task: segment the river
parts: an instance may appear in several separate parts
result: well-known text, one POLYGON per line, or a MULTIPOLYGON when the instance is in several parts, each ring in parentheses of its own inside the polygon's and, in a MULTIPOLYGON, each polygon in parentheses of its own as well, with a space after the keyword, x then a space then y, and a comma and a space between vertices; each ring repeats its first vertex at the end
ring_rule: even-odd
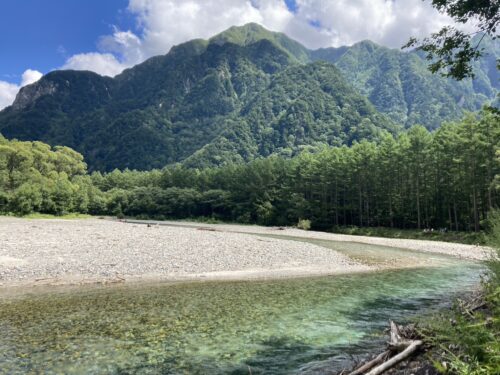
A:
MULTIPOLYGON (((478 283, 482 268, 480 264, 432 255, 437 261, 433 267, 390 270, 361 274, 268 281, 165 283, 35 289, 16 294, 0 292, 0 373, 95 374, 256 374, 323 373, 325 369, 334 370, 346 365, 351 355, 363 354, 376 349, 383 341, 382 331, 391 319, 402 322, 449 305, 454 295, 474 288, 478 283)), ((362 249, 364 245, 341 246, 352 257, 373 253, 373 248, 362 249)))

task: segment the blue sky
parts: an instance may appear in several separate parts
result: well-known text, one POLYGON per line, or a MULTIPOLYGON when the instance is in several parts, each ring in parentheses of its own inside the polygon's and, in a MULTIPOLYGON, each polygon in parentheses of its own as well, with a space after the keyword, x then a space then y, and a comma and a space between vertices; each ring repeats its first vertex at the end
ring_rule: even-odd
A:
MULTIPOLYGON (((67 58, 75 54, 95 51, 97 42, 100 36, 112 33, 114 25, 123 30, 136 31, 136 23, 132 14, 126 10, 129 0, 2 0, 0 7, 0 46, 1 50, 0 69, 0 80, 14 83, 18 83, 23 73, 28 69, 35 69, 43 72, 47 72, 63 65, 67 58)), ((295 0, 286 0, 287 7, 293 11, 297 8, 295 0)))
POLYGON ((112 25, 119 25, 123 28, 133 28, 135 23, 132 16, 127 12, 123 11, 127 6, 128 0, 16 0, 12 1, 4 0, 0 3, 0 47, 1 51, 0 68, 0 80, 17 83, 25 70, 31 68, 46 72, 63 65, 67 57, 77 53, 94 51, 99 36, 111 33, 112 25))
POLYGON ((368 38, 387 47, 399 48, 412 36, 425 36, 451 21, 433 9, 429 0, 206 0, 0 0, 0 109, 11 104, 20 88, 37 80, 44 74, 56 69, 90 70, 103 75, 114 76, 126 68, 139 63, 152 56, 167 53, 172 46, 195 38, 208 38, 234 25, 256 22, 271 30, 283 32, 310 48, 349 45, 368 38))

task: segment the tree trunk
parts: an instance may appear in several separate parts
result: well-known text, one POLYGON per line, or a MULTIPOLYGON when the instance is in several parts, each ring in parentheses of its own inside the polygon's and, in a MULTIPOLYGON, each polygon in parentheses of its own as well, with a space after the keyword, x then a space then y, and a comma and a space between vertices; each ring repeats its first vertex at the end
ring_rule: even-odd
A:
POLYGON ((420 229, 421 229, 421 222, 420 203, 420 196, 419 181, 419 177, 417 173, 416 186, 416 194, 417 212, 417 228, 420 229))
POLYGON ((478 232, 479 230, 479 221, 477 204, 476 187, 474 183, 473 186, 473 210, 474 224, 474 228, 475 232, 478 232))
POLYGON ((448 211, 449 225, 449 229, 451 232, 452 228, 452 223, 453 225, 452 220, 451 207, 452 206, 448 205, 448 211))
POLYGON ((359 186, 359 226, 361 227, 363 226, 363 222, 362 205, 362 197, 361 186, 359 186))
POLYGON ((456 202, 454 202, 453 205, 454 211, 455 227, 455 231, 457 231, 458 233, 459 227, 458 222, 458 218, 456 202))

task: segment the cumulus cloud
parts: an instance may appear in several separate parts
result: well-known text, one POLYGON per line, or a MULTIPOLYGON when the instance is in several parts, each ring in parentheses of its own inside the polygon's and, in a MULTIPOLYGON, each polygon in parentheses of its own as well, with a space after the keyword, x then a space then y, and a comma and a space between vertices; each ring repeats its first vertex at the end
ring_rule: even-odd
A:
POLYGON ((127 66, 122 63, 111 53, 103 53, 94 52, 90 53, 85 53, 74 55, 67 60, 61 69, 86 70, 92 71, 105 76, 110 76, 112 77, 118 74, 127 67, 127 66))
POLYGON ((36 70, 28 69, 22 74, 22 78, 21 87, 31 84, 39 80, 43 75, 42 73, 36 70))
POLYGON ((12 104, 18 91, 19 91, 19 87, 18 85, 3 81, 0 81, 0 110, 12 104))
POLYGON ((369 39, 380 44, 399 49, 411 36, 423 37, 452 22, 450 18, 437 12, 431 5, 429 1, 413 0, 297 0, 297 11, 293 24, 289 29, 291 35, 297 38, 311 48, 346 45, 350 45, 361 40, 369 39), (310 25, 315 25, 304 29, 303 25, 310 25))
POLYGON ((98 46, 100 50, 108 53, 112 53, 119 56, 122 65, 129 66, 135 64, 144 60, 143 48, 141 39, 131 31, 122 31, 115 27, 112 35, 102 36, 99 41, 98 46))
POLYGON ((32 69, 27 69, 22 76, 22 80, 20 84, 11 83, 4 81, 0 81, 0 110, 12 104, 20 88, 27 85, 36 82, 44 75, 40 72, 32 69))

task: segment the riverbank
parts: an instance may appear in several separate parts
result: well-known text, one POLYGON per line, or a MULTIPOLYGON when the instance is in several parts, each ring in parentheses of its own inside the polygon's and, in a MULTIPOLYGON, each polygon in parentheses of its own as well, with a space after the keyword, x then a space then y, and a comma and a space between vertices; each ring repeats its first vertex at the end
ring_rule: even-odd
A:
MULTIPOLYGON (((486 263, 487 269, 482 278, 480 288, 473 293, 469 293, 456 300, 452 309, 444 309, 430 316, 420 317, 418 330, 413 331, 419 339, 423 340, 424 348, 417 355, 399 364, 386 373, 396 375, 425 374, 429 375, 446 374, 450 373, 460 375, 482 374, 491 375, 500 373, 500 358, 498 354, 500 350, 500 290, 500 262, 497 256, 486 263)), ((498 210, 493 210, 489 217, 489 229, 485 237, 485 242, 491 245, 498 255, 500 249, 500 214, 498 210)))
POLYGON ((182 227, 198 227, 227 232, 282 236, 292 238, 302 238, 322 240, 355 243, 372 245, 395 248, 405 249, 423 252, 447 255, 463 259, 476 260, 480 261, 489 259, 492 253, 490 248, 483 246, 462 244, 460 243, 413 239, 391 238, 353 235, 301 230, 291 227, 266 227, 254 225, 222 224, 209 224, 184 221, 180 222, 174 221, 154 221, 126 220, 130 223, 182 227))
MULTIPOLYGON (((445 243, 338 235, 316 232, 308 232, 290 228, 270 228, 254 226, 164 222, 158 223, 143 223, 93 219, 77 220, 31 220, 8 217, 0 217, 0 286, 60 285, 93 283, 155 281, 275 279, 279 278, 330 275, 374 271, 381 269, 426 266, 426 259, 417 261, 409 255, 405 261, 395 262, 392 258, 374 265, 346 255, 340 251, 295 239, 318 239, 338 242, 340 246, 355 243, 406 249, 450 255, 466 259, 479 260, 486 258, 488 249, 473 246, 445 243)), ((376 247, 372 252, 384 253, 382 248, 376 247)))
POLYGON ((261 238, 247 234, 235 233, 188 228, 138 225, 116 221, 92 219, 78 220, 31 220, 1 217, 0 224, 0 283, 4 286, 49 284, 53 285, 104 282, 169 280, 216 280, 275 278, 301 276, 324 275, 369 271, 373 268, 355 261, 335 251, 311 244, 271 238, 261 238))
POLYGON ((484 231, 476 232, 441 230, 432 230, 404 229, 385 227, 365 227, 349 226, 347 227, 334 227, 332 232, 342 234, 368 236, 390 238, 413 239, 435 241, 460 243, 474 245, 484 245, 486 240, 484 231))

